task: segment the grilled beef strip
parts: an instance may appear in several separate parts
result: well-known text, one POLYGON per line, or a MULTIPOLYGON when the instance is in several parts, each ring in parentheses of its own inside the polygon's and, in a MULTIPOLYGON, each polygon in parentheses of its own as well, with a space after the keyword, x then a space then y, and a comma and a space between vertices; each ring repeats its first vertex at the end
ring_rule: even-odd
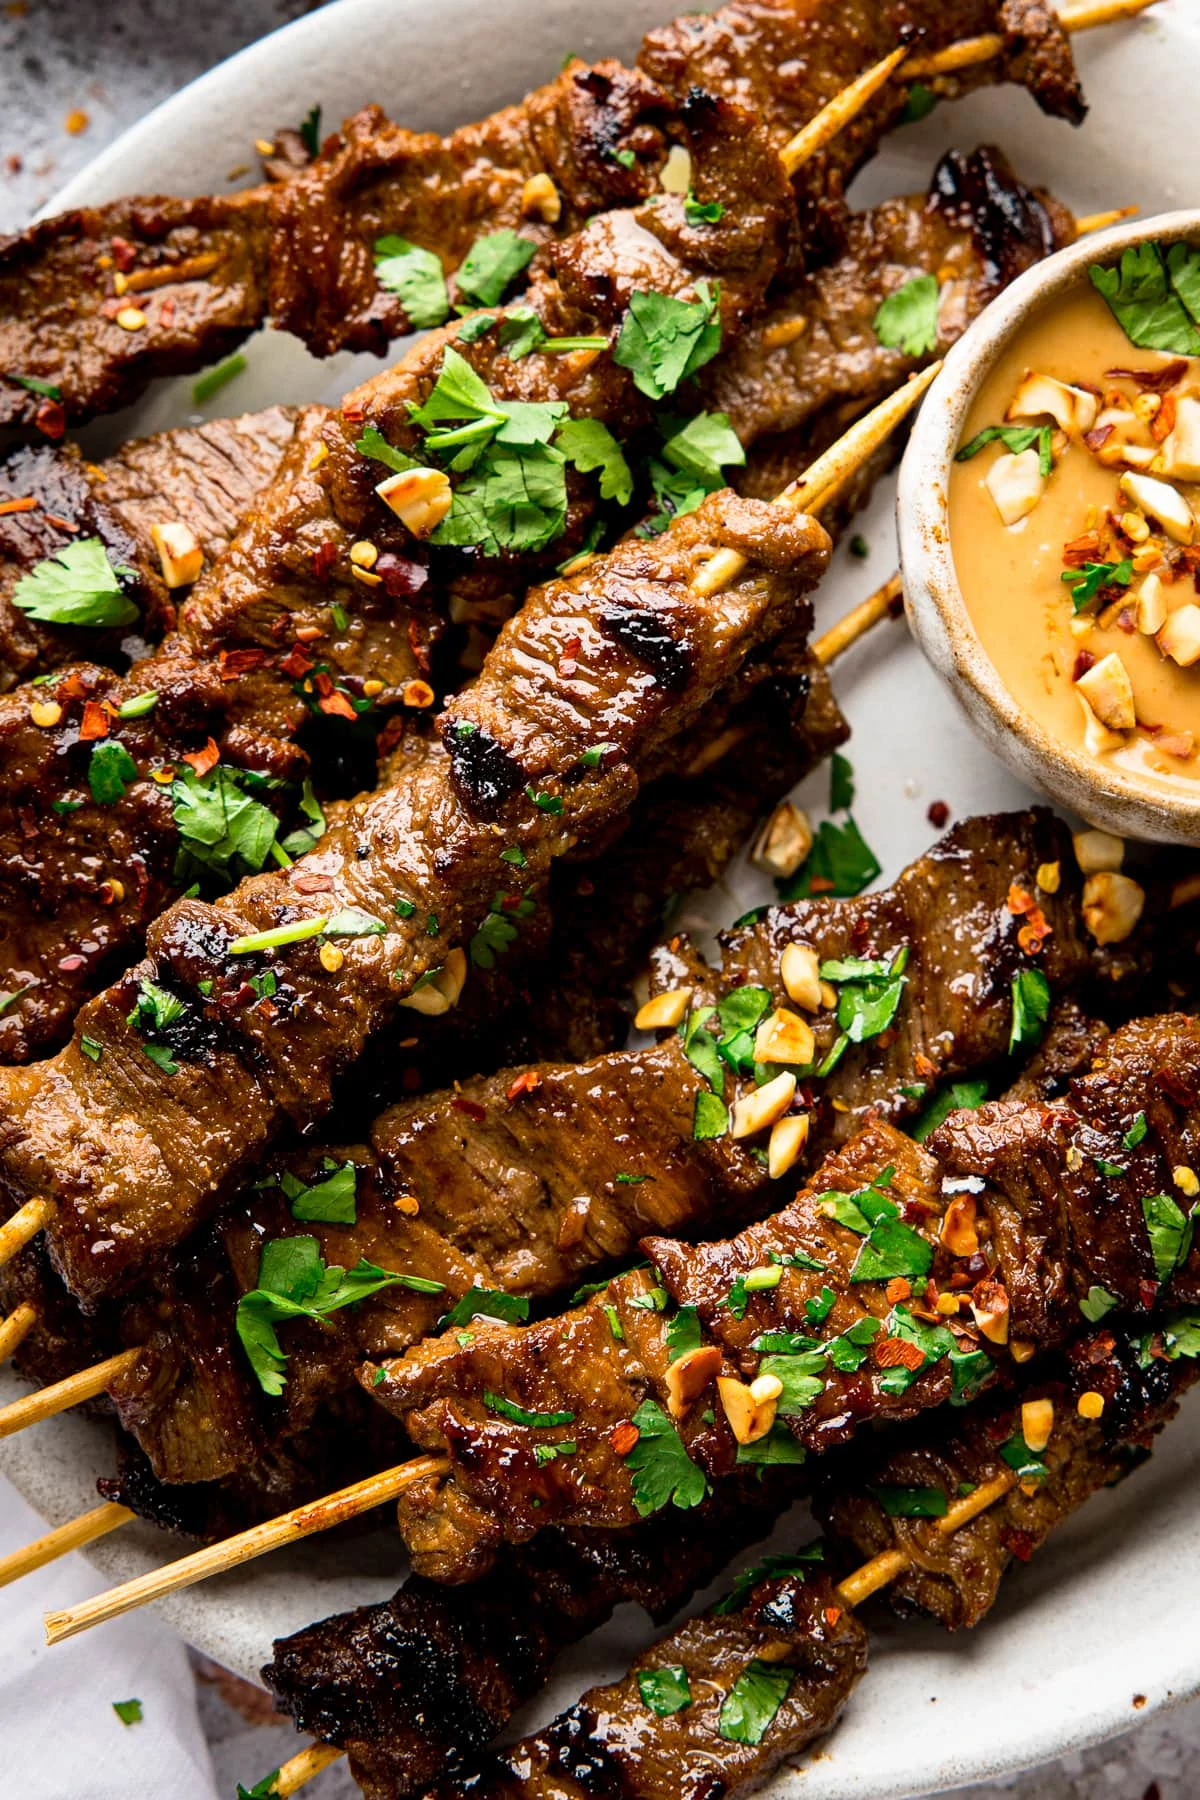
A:
POLYGON ((175 624, 178 590, 167 589, 151 531, 155 525, 179 522, 191 529, 209 563, 226 547, 238 521, 275 475, 299 422, 296 408, 273 407, 256 414, 184 428, 129 442, 98 466, 85 462, 73 446, 14 449, 0 465, 0 503, 34 501, 33 509, 0 515, 0 688, 4 689, 65 662, 87 657, 119 668, 146 654, 146 647, 175 624), (125 589, 142 613, 136 627, 102 629, 42 624, 13 603, 12 592, 19 579, 39 562, 86 537, 99 537, 112 561, 132 570, 125 589))
POLYGON ((62 1196, 51 1236, 58 1265, 85 1304, 192 1230, 288 1121, 302 1126, 329 1109, 333 1082, 400 1003, 423 977, 443 968, 482 923, 510 870, 501 851, 519 847, 535 888, 572 840, 602 831, 633 802, 640 780, 754 650, 796 628, 828 553, 828 538, 814 522, 726 494, 716 495, 651 545, 633 542, 534 592, 489 655, 477 684, 438 721, 449 758, 427 760, 405 782, 353 806, 294 871, 254 878, 214 905, 181 900, 150 927, 147 961, 81 1011, 72 1043, 55 1060, 5 1074, 0 1082, 5 1190, 12 1201, 35 1192, 62 1196), (162 1035, 178 1066, 170 1076, 149 1059, 127 1016, 146 977, 176 994, 184 1010, 162 1035), (752 559, 734 585, 707 600, 689 585, 714 545, 733 548, 752 559), (326 970, 315 938, 344 910, 372 921, 344 950, 344 972, 326 970), (295 941, 242 954, 237 940, 282 928, 295 941), (248 979, 270 969, 278 986, 268 1018, 248 979), (568 643, 577 643, 574 677, 558 674, 568 643), (80 1049, 83 1034, 101 1049, 97 1061, 80 1049))
MULTIPOLYGON (((519 1794, 548 1800, 708 1800, 717 1766, 723 1793, 737 1793, 804 1749, 834 1723, 867 1659, 864 1630, 826 1574, 781 1573, 778 1561, 747 1572, 729 1598, 661 1638, 618 1683, 593 1690, 543 1729, 498 1752, 486 1752, 451 1769, 427 1789, 429 1800, 513 1800, 519 1794), (747 1668, 746 1622, 781 1626, 765 1657, 758 1641, 758 1668, 801 1671, 751 1755, 731 1719, 719 1715, 735 1677, 747 1668), (682 1670, 690 1703, 664 1717, 654 1705, 653 1672, 682 1670), (794 1638, 788 1631, 803 1619, 808 1630, 794 1638), (832 1635, 842 1654, 830 1656, 832 1635)), ((913 1561, 886 1592, 898 1609, 927 1611, 952 1628, 975 1624, 992 1608, 1001 1576, 1014 1556, 1023 1561, 1088 1498, 1136 1468, 1196 1377, 1195 1363, 1156 1361, 1108 1332, 1089 1334, 1072 1346, 1063 1369, 1028 1380, 1022 1394, 1052 1400, 1055 1421, 1048 1446, 1025 1463, 1036 1470, 959 1531, 942 1533, 935 1518, 894 1517, 881 1503, 883 1489, 919 1489, 940 1497, 942 1503, 1012 1469, 1004 1449, 1022 1448, 1020 1404, 1011 1398, 971 1413, 952 1430, 862 1458, 847 1487, 844 1465, 817 1486, 814 1508, 833 1536, 832 1548, 845 1568, 897 1548, 913 1561), (1100 1393, 1105 1405, 1099 1422, 1081 1418, 1075 1408, 1082 1392, 1100 1393)), ((383 1789, 366 1783, 367 1796, 407 1794, 407 1786, 383 1789)))
POLYGON ((1145 1460, 1155 1436, 1175 1415, 1182 1395, 1197 1380, 1197 1363, 1161 1334, 1135 1333, 1106 1321, 1102 1329, 1085 1332, 1059 1360, 1027 1377, 1018 1393, 972 1407, 914 1438, 838 1458, 836 1474, 816 1481, 812 1505, 841 1565, 846 1568, 891 1548, 902 1549, 912 1564, 886 1591, 886 1599, 898 1612, 928 1614, 951 1631, 977 1625, 994 1604, 1002 1577, 1013 1561, 1026 1562, 1054 1529, 1094 1493, 1121 1480, 1145 1460), (1042 1467, 968 1525, 948 1536, 931 1519, 896 1516, 885 1511, 879 1493, 888 1488, 930 1489, 949 1497, 999 1476, 1023 1444, 1021 1402, 1045 1398, 1053 1407, 1052 1433, 1044 1449, 1028 1454, 1028 1462, 1042 1467), (1104 1407, 1098 1419, 1081 1417, 1077 1405, 1083 1393, 1099 1394, 1104 1407))
MULTIPOLYGON (((641 1403, 671 1400, 668 1297, 710 1336, 705 1375, 786 1374, 779 1416, 805 1448, 819 1450, 847 1441, 866 1420, 901 1419, 982 1384, 998 1362, 1057 1346, 1076 1328, 1080 1302, 1099 1286, 1133 1312, 1200 1299, 1200 1259, 1191 1258, 1183 1214, 1170 1197, 1177 1173, 1186 1193, 1200 1130, 1200 1023, 1183 1014, 1121 1026, 1058 1103, 997 1102, 978 1115, 953 1114, 922 1150, 878 1118, 862 1127, 784 1211, 722 1244, 697 1248, 661 1237, 641 1240, 653 1268, 619 1277, 573 1312, 531 1327, 480 1326, 471 1344, 431 1339, 362 1379, 401 1416, 417 1444, 449 1455, 452 1471, 411 1489, 399 1502, 400 1525, 419 1570, 446 1579, 468 1578, 502 1536, 522 1542, 549 1522, 619 1526, 647 1509, 631 1425, 659 1431, 641 1403), (550 1421, 569 1424, 578 1452, 538 1464, 538 1434, 550 1421)), ((697 1487, 736 1466, 737 1443, 723 1410, 695 1414, 696 1393, 679 1429, 697 1487)))
MULTIPOLYGON (((633 71, 609 60, 589 69, 576 62, 524 101, 443 138, 395 128, 373 107, 356 114, 307 169, 280 183, 222 199, 125 201, 45 220, 0 244, 0 423, 61 434, 65 419, 80 420, 132 400, 153 375, 193 370, 225 353, 268 316, 300 335, 319 355, 349 345, 381 351, 410 325, 398 298, 379 284, 372 250, 380 235, 399 234, 437 252, 449 271, 481 233, 513 227, 537 242, 568 234, 594 213, 650 199, 690 94, 705 91, 764 109, 769 141, 776 150, 837 91, 905 38, 931 49, 998 29, 1009 46, 1001 57, 933 84, 940 96, 999 79, 1025 83, 1047 111, 1077 121, 1084 110, 1066 39, 1052 12, 1034 0, 958 0, 951 7, 922 0, 831 7, 828 0, 775 0, 769 7, 735 0, 698 26, 688 17, 651 34, 633 71), (549 221, 525 184, 554 170, 549 221), (57 385, 61 398, 50 401, 20 385, 20 374, 57 385), (118 325, 116 315, 133 300, 146 320, 135 332, 118 325)), ((907 104, 907 89, 889 86, 803 176, 808 229, 836 217, 841 190, 907 104)), ((720 198, 696 180, 699 199, 720 198)))

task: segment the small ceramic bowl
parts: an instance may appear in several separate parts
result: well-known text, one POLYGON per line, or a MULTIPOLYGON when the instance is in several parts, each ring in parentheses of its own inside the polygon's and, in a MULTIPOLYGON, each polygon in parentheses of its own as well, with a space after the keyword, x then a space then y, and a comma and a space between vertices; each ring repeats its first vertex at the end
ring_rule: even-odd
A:
POLYGON ((1200 242, 1200 211, 1188 210, 1132 221, 1086 237, 1025 272, 986 309, 948 354, 944 369, 922 403, 900 470, 897 511, 906 611, 913 633, 932 666, 946 682, 978 736, 1017 775, 1087 821, 1123 836, 1159 842, 1200 843, 1200 783, 1190 793, 1182 782, 1177 795, 1129 770, 1106 767, 1051 735, 1012 697, 982 646, 967 612, 955 569, 948 515, 949 476, 968 412, 979 387, 1033 310, 1085 281, 1088 264, 1116 262, 1125 249, 1146 240, 1200 242))

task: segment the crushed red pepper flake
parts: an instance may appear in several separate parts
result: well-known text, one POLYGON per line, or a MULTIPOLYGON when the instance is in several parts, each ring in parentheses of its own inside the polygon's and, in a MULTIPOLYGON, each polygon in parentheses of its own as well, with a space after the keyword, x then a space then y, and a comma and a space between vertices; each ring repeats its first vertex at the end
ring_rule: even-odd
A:
POLYGON ((912 1291, 911 1285, 906 1278, 898 1276, 892 1278, 887 1284, 885 1292, 888 1301, 893 1304, 903 1301, 911 1297, 912 1291))
POLYGON ((506 1091, 506 1100, 511 1103, 517 1099, 523 1094, 533 1092, 542 1085, 542 1075, 536 1070, 527 1070, 515 1078, 506 1091))
POLYGON ((325 540, 312 552, 311 563, 314 577, 321 581, 328 575, 337 559, 337 546, 333 540, 325 540))
POLYGON ((42 400, 35 411, 34 420, 35 427, 47 438, 56 442, 66 434, 66 414, 62 403, 47 397, 42 400))
POLYGON ((292 680, 298 680, 309 673, 315 666, 314 661, 298 643, 281 661, 279 665, 281 672, 292 680))
POLYGON ((219 670, 220 678, 224 683, 238 679, 241 675, 263 666, 267 660, 267 654, 264 650, 256 648, 222 649, 219 654, 219 670))
POLYGON ((197 777, 203 777, 215 767, 220 759, 220 750, 211 735, 201 750, 185 754, 182 759, 193 769, 197 777))
POLYGON ((936 800, 927 808, 927 819, 934 828, 940 830, 946 825, 950 816, 950 806, 944 801, 936 800))
POLYGON ((85 704, 79 734, 81 741, 90 742, 106 737, 109 732, 109 716, 102 702, 89 699, 85 704))
POLYGON ((902 1366, 914 1372, 922 1367, 925 1361, 925 1354, 919 1345, 907 1339, 891 1337, 876 1338, 872 1351, 872 1358, 878 1367, 885 1368, 902 1366))
POLYGON ((0 502, 0 516, 31 511, 37 509, 41 503, 33 496, 23 496, 0 502))
POLYGON ((486 1108, 457 1094, 451 1102, 452 1109, 463 1113, 477 1123, 482 1122, 486 1119, 486 1108))
POLYGON ((352 721, 358 717, 349 699, 341 692, 336 690, 319 697, 318 702, 319 710, 328 716, 344 717, 352 721))

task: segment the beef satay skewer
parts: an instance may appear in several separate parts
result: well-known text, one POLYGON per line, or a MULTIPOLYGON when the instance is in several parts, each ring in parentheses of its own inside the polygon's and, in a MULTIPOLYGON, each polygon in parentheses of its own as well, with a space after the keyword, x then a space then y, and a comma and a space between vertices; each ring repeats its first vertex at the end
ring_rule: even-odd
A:
MULTIPOLYGON (((876 1555, 843 1579, 832 1592, 839 1606, 852 1611, 898 1578, 910 1566, 911 1558, 901 1549, 890 1549, 876 1555)), ((949 1535, 964 1527, 985 1512, 1012 1489, 1018 1479, 1014 1472, 1005 1471, 949 1505, 944 1516, 936 1522, 938 1531, 949 1535)), ((314 1776, 345 1753, 333 1746, 313 1743, 281 1766, 275 1778, 275 1791, 281 1795, 294 1794, 314 1776)))

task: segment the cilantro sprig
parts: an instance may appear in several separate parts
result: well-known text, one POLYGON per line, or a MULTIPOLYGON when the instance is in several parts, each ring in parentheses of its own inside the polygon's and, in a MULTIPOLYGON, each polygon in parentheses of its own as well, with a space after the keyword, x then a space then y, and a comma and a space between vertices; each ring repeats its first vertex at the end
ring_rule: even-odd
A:
POLYGON ((1060 580, 1069 585, 1074 613, 1079 614, 1108 585, 1128 587, 1132 581, 1133 565, 1129 558, 1118 562, 1105 562, 1085 561, 1082 567, 1069 568, 1061 574, 1060 580))
POLYGON ((363 1259, 352 1269, 324 1264, 316 1237, 300 1236, 268 1240, 262 1249, 257 1286, 239 1299, 236 1314, 236 1332, 263 1392, 276 1397, 284 1391, 286 1360, 275 1329, 280 1322, 299 1317, 317 1320, 395 1285, 423 1294, 443 1293, 443 1283, 407 1274, 387 1271, 363 1259))
POLYGON ((640 1517, 648 1517, 670 1504, 685 1510, 695 1507, 707 1497, 710 1487, 704 1473, 690 1458, 678 1432, 666 1413, 654 1400, 646 1399, 637 1408, 632 1421, 639 1433, 637 1441, 624 1460, 631 1471, 634 1506, 640 1517))
POLYGON ((398 235, 388 234, 375 241, 374 250, 376 276, 382 286, 400 297, 410 324, 416 329, 428 329, 441 325, 450 316, 450 302, 441 262, 434 252, 420 247, 398 235))
POLYGON ((1146 242, 1126 249, 1116 269, 1093 264, 1089 269, 1089 277, 1131 342, 1141 348, 1188 356, 1200 356, 1200 250, 1180 242, 1165 250, 1159 242, 1146 242))
POLYGON ((12 592, 13 603, 34 620, 59 625, 105 627, 130 625, 139 615, 122 582, 136 580, 136 571, 124 565, 114 564, 98 536, 75 540, 41 561, 19 579, 12 592))
POLYGON ((883 301, 874 315, 873 327, 880 343, 886 347, 900 349, 906 356, 917 357, 927 354, 936 348, 938 337, 939 285, 934 275, 920 274, 909 279, 883 301))
POLYGON ((719 312, 719 287, 702 280, 696 284, 697 300, 690 302, 659 293, 634 290, 613 355, 616 363, 632 372, 636 388, 654 402, 666 398, 717 354, 721 343, 722 330, 719 312))
POLYGON ((1010 1054, 1018 1050, 1030 1048, 1039 1041, 1050 1011, 1051 999, 1050 985, 1042 970, 1035 968, 1023 968, 1013 978, 1011 988, 1011 1023, 1008 1049, 1010 1054))

